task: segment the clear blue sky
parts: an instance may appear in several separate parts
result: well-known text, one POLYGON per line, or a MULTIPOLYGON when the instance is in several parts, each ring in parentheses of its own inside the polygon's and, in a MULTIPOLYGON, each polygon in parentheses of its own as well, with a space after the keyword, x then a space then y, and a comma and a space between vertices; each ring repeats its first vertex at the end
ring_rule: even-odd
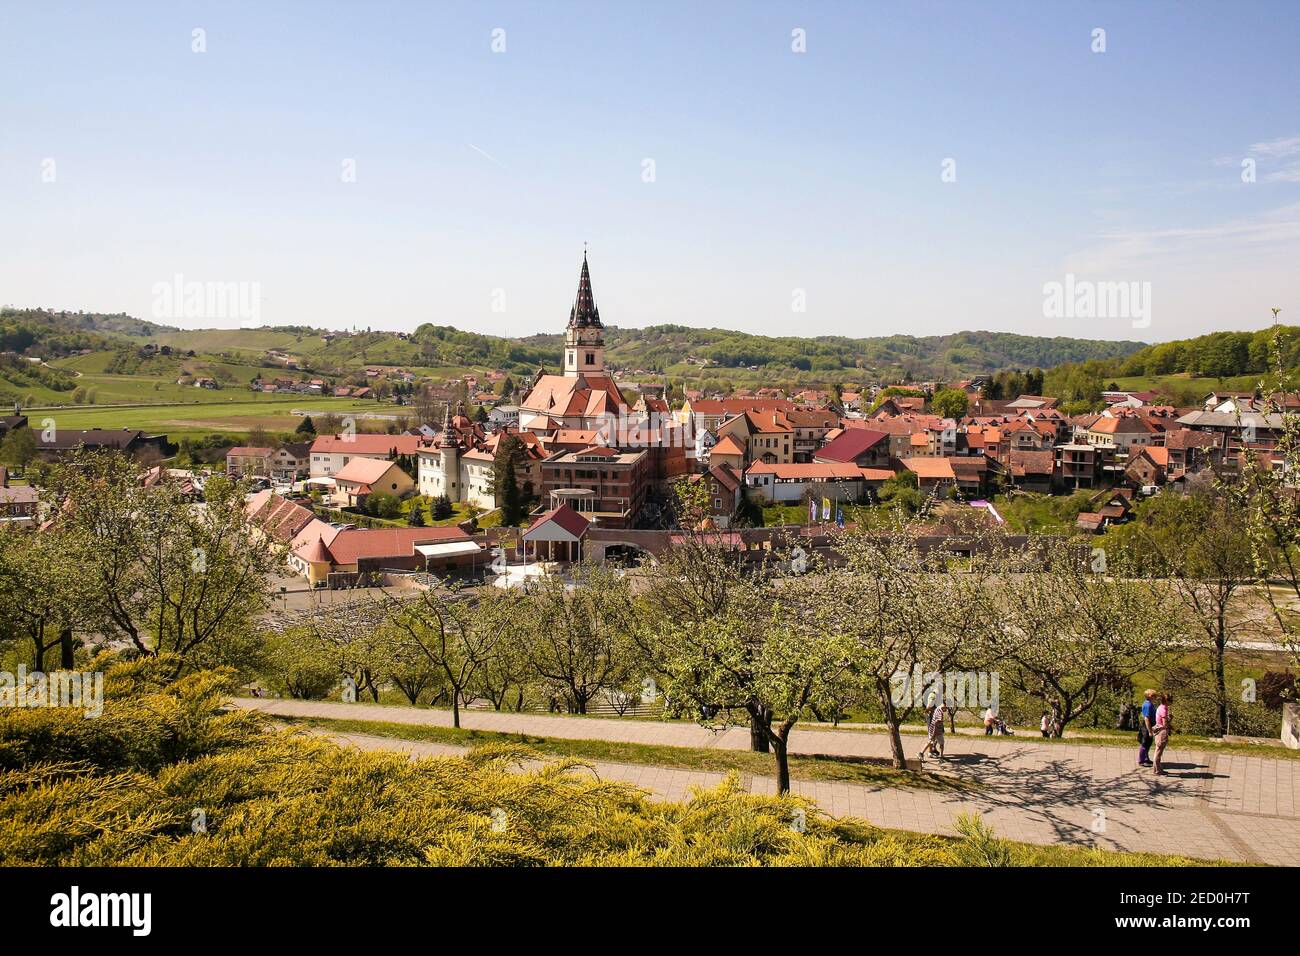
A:
POLYGON ((0 10, 0 211, 7 239, 0 263, 0 303, 152 314, 154 283, 172 280, 260 283, 262 322, 406 329, 427 321, 505 335, 559 330, 568 315, 584 242, 589 242, 594 290, 605 322, 629 327, 668 322, 781 334, 925 334, 971 329, 1160 340, 1216 329, 1261 327, 1275 304, 1300 324, 1300 3, 535 3, 108 3, 5 1, 0 10), (1151 282, 1153 323, 1043 317, 1043 285, 1070 272, 1086 280, 1151 282), (1241 182, 1242 159, 1257 159, 1256 182, 1241 182), (792 29, 806 30, 807 53, 792 52, 792 29), (193 29, 206 30, 206 53, 191 52, 193 29), (956 160, 956 183, 941 182, 943 159, 956 160), (1106 29, 1106 53, 1091 52, 1095 27, 1106 29), (807 312, 792 312, 793 289, 805 289, 807 312), (491 51, 493 29, 505 29, 506 52, 491 51), (356 160, 356 182, 340 181, 345 159, 356 160), (644 159, 655 161, 655 182, 643 182, 644 159))

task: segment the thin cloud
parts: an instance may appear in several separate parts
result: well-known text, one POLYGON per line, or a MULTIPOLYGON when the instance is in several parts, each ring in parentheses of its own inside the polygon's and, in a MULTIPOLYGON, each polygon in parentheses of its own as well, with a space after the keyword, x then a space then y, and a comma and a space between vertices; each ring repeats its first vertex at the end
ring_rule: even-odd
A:
POLYGON ((490 154, 484 150, 472 143, 467 143, 468 146, 476 152, 500 168, 505 169, 505 165, 490 154))
POLYGON ((1300 154, 1300 135, 1253 143, 1248 149, 1253 154, 1273 158, 1281 158, 1293 155, 1300 154))
POLYGON ((1271 172, 1264 177, 1264 181, 1273 182, 1300 183, 1300 163, 1294 163, 1281 169, 1271 172))

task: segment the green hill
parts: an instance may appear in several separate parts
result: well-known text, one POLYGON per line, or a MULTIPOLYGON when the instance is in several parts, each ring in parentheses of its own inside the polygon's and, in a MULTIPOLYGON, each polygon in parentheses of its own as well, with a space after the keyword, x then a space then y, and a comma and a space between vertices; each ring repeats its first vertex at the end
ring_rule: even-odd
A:
MULTIPOLYGON (((981 331, 922 337, 904 335, 858 338, 840 336, 774 337, 727 330, 662 325, 641 329, 607 328, 610 362, 619 368, 649 371, 689 380, 730 379, 738 383, 761 378, 813 384, 891 377, 952 378, 1016 368, 1041 368, 1092 360, 1119 361, 1147 348, 1142 342, 1105 341, 981 331)), ((0 315, 0 347, 30 356, 44 350, 43 358, 66 356, 85 348, 98 350, 131 349, 147 341, 235 365, 261 365, 273 350, 323 375, 346 375, 365 365, 397 365, 425 368, 474 369, 499 368, 526 375, 541 365, 557 366, 563 341, 560 333, 507 338, 460 330, 451 326, 423 324, 410 334, 381 331, 340 332, 302 327, 265 327, 254 329, 181 330, 122 315, 10 310, 0 315)))

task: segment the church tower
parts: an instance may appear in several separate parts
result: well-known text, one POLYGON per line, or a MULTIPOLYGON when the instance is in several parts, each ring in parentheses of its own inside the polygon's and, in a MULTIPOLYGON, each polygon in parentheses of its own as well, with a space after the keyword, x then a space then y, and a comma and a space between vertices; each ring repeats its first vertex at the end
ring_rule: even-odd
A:
POLYGON ((585 249, 577 294, 571 312, 566 332, 564 363, 564 375, 570 377, 591 375, 606 376, 605 353, 603 331, 591 286, 585 249))

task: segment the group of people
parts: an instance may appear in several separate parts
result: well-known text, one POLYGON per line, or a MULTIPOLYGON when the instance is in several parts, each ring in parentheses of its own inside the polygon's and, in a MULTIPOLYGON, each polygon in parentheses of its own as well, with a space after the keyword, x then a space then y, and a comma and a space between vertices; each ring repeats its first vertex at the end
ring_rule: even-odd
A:
POLYGON ((1161 694, 1152 689, 1147 689, 1144 693, 1144 700, 1138 716, 1138 738, 1139 744, 1138 767, 1152 767, 1156 775, 1168 775, 1162 765, 1162 758, 1167 745, 1171 729, 1171 706, 1173 698, 1172 694, 1166 693, 1161 694), (1154 759, 1151 758, 1151 748, 1154 743, 1154 759))
MULTIPOLYGON (((1148 688, 1144 693, 1144 701, 1138 715, 1139 767, 1152 767, 1156 775, 1167 775, 1161 762, 1170 736, 1172 694, 1160 693, 1148 688)), ((922 761, 928 756, 944 759, 945 724, 950 712, 946 703, 939 701, 928 711, 927 724, 928 739, 919 756, 922 761)), ((1012 733, 993 707, 989 707, 984 714, 985 736, 991 736, 995 733, 1007 735, 1012 733)), ((1044 738, 1051 737, 1058 729, 1051 712, 1043 712, 1040 724, 1040 730, 1044 738)))

